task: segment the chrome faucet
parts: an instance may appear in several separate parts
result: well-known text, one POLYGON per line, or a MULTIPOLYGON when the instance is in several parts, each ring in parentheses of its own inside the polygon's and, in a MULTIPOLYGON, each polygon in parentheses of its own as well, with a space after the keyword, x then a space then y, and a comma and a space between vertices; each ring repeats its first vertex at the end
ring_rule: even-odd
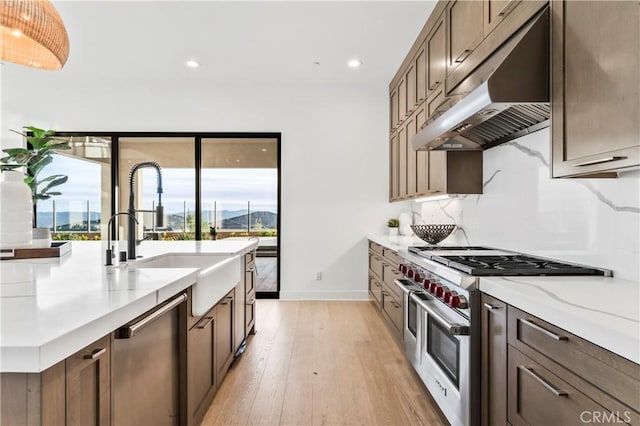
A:
POLYGON ((150 161, 136 164, 131 168, 129 178, 129 204, 127 212, 129 216, 128 221, 127 242, 128 240, 128 259, 136 259, 136 247, 138 243, 136 239, 136 227, 135 212, 153 212, 156 216, 156 226, 163 226, 163 207, 161 203, 162 189, 162 181, 161 168, 157 162, 150 161), (135 210, 134 193, 134 185, 135 173, 140 169, 149 167, 155 168, 157 173, 157 184, 158 204, 154 210, 135 210))
POLYGON ((108 242, 107 246, 105 262, 105 266, 111 266, 113 263, 112 259, 115 257, 114 249, 111 242, 111 236, 112 238, 111 229, 111 225, 114 218, 120 215, 127 215, 137 223, 138 223, 137 219, 133 216, 126 212, 119 212, 111 216, 108 222, 107 228, 108 242))

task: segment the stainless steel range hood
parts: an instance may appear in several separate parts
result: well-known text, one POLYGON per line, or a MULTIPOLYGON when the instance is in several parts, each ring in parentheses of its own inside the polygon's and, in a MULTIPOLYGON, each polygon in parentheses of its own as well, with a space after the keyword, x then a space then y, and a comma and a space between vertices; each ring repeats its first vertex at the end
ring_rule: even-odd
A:
POLYGON ((451 97, 441 105, 423 127, 411 140, 414 150, 480 150, 500 144, 548 126, 550 114, 549 91, 549 12, 547 7, 495 52, 454 90, 451 97))

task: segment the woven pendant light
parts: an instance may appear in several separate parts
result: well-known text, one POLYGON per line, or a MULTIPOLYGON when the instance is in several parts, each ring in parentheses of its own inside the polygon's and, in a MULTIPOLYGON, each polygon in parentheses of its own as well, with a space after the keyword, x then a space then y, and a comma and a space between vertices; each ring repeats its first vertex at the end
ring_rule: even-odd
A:
POLYGON ((61 18, 55 8, 48 0, 0 0, 0 60, 47 70, 58 70, 62 68, 67 60, 69 52, 69 41, 67 33, 61 18))

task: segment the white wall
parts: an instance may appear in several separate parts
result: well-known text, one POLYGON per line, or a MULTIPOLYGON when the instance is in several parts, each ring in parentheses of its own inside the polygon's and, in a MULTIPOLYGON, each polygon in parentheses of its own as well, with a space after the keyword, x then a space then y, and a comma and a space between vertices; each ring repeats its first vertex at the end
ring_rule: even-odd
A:
POLYGON ((484 195, 441 201, 432 201, 421 203, 422 218, 429 223, 458 223, 461 227, 444 242, 492 246, 610 269, 616 277, 638 281, 640 277, 640 170, 623 173, 618 179, 551 179, 549 170, 550 158, 549 128, 530 135, 485 151, 483 157, 484 195))
POLYGON ((233 131, 282 132, 281 298, 330 298, 341 299, 366 298, 366 233, 383 232, 386 220, 407 207, 406 203, 388 204, 388 160, 387 87, 353 87, 196 87, 185 80, 159 91, 145 85, 123 81, 116 85, 90 79, 64 79, 63 74, 43 72, 5 64, 2 74, 2 146, 19 145, 20 139, 7 131, 27 124, 67 131, 233 131), (315 281, 315 272, 323 272, 322 281, 315 281))

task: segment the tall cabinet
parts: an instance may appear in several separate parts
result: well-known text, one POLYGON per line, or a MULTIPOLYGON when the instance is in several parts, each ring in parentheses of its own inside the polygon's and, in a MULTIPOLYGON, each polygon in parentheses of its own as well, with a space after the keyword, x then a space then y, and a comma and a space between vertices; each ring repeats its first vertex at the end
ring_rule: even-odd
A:
POLYGON ((613 172, 640 165, 640 61, 640 4, 636 1, 577 1, 555 0, 551 2, 552 54, 552 135, 553 177, 582 176, 613 176, 613 172))

